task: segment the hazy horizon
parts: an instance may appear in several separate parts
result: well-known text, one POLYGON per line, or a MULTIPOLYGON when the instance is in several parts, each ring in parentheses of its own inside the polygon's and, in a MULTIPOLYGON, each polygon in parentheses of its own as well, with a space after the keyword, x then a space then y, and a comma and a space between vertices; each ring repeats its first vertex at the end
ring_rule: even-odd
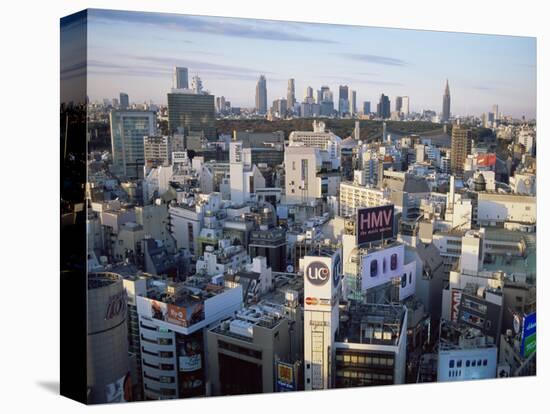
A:
POLYGON ((204 88, 216 96, 224 96, 233 106, 253 107, 256 83, 261 73, 267 77, 268 107, 274 99, 286 97, 287 79, 295 78, 297 102, 301 102, 309 85, 315 91, 324 84, 331 88, 337 108, 339 85, 346 85, 357 92, 357 110, 362 110, 362 101, 369 101, 374 112, 381 92, 389 96, 394 111, 396 96, 410 96, 410 111, 419 112, 426 108, 440 113, 445 82, 449 80, 452 101, 451 112, 456 115, 477 115, 491 111, 494 103, 506 115, 536 117, 536 38, 490 35, 291 22, 90 9, 88 13, 88 53, 87 60, 88 94, 91 100, 118 97, 120 92, 127 92, 131 102, 145 102, 166 103, 166 94, 172 86, 172 75, 175 65, 189 68, 189 82, 195 74, 202 79, 204 88))

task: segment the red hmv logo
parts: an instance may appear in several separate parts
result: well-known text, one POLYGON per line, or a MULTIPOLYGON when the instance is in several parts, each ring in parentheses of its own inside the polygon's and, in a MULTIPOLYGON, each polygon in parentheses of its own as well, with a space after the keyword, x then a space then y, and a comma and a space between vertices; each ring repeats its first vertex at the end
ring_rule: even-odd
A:
POLYGON ((329 280, 330 276, 330 271, 327 265, 322 262, 317 261, 309 264, 309 265, 306 269, 305 273, 308 281, 314 285, 321 286, 325 284, 329 280))

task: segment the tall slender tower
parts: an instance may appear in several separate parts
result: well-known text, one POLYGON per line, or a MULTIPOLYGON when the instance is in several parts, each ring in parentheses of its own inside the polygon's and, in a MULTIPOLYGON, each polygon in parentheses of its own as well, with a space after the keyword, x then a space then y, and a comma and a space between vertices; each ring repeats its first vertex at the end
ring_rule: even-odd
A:
POLYGON ((288 80, 287 93, 287 107, 292 110, 296 101, 295 98, 295 80, 292 78, 288 80))
POLYGON ((255 104, 257 112, 262 115, 267 113, 267 96, 266 79, 264 75, 261 75, 257 83, 256 89, 256 93, 255 104))
POLYGON ((173 88, 182 89, 187 89, 188 87, 188 68, 182 67, 176 67, 174 68, 173 77, 173 88))
POLYGON ((447 123, 449 121, 450 117, 450 112, 451 98, 448 81, 447 79, 443 98, 442 115, 442 119, 441 119, 443 123, 447 123))

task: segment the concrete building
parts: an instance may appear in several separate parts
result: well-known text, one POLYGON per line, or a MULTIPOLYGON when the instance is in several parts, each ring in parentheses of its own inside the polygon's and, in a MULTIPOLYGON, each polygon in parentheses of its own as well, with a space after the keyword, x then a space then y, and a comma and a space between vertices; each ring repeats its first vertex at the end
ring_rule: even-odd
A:
POLYGON ((407 307, 397 305, 368 305, 351 302, 346 312, 342 313, 338 330, 334 345, 334 375, 335 381, 334 388, 341 388, 378 385, 401 384, 405 383, 407 352, 407 307))
POLYGON ((340 193, 339 197, 340 215, 347 217, 354 217, 358 208, 369 207, 373 207, 390 203, 389 197, 390 193, 389 191, 380 189, 375 187, 367 186, 366 183, 361 180, 357 180, 353 182, 344 182, 340 183, 340 193))
POLYGON ((441 332, 439 344, 437 378, 438 382, 460 381, 469 380, 496 378, 497 368, 497 357, 498 349, 495 344, 488 341, 486 337, 470 327, 461 329, 452 324, 444 323, 441 328, 441 332))
POLYGON ((450 110, 451 104, 451 97, 448 80, 447 79, 444 92, 443 97, 442 111, 441 122, 445 123, 449 122, 451 114, 450 110))
POLYGON ((172 144, 170 136, 146 136, 143 138, 144 142, 144 155, 146 167, 153 168, 159 166, 166 166, 171 164, 172 154, 172 144))
POLYGON ((451 173, 460 177, 462 176, 464 169, 464 162, 471 151, 472 139, 472 130, 470 129, 455 125, 452 130, 451 149, 451 173))
POLYGON ((273 392, 277 391, 277 366, 280 361, 292 364, 292 337, 296 335, 295 325, 297 321, 291 315, 298 305, 295 294, 290 293, 286 304, 280 304, 266 300, 238 311, 235 316, 223 322, 207 332, 208 346, 209 377, 211 385, 211 395, 232 395, 273 392))
POLYGON ((146 400, 170 399, 203 396, 207 395, 206 348, 203 330, 215 325, 242 307, 242 290, 240 286, 233 288, 226 288, 221 284, 222 280, 217 280, 207 277, 194 276, 181 283, 172 283, 160 280, 151 280, 145 296, 137 296, 137 309, 139 316, 144 394, 146 400))
POLYGON ((89 404, 123 402, 132 401, 132 381, 131 377, 128 350, 127 306, 122 277, 118 274, 105 272, 88 274, 87 311, 87 379, 88 397, 87 401, 89 404))

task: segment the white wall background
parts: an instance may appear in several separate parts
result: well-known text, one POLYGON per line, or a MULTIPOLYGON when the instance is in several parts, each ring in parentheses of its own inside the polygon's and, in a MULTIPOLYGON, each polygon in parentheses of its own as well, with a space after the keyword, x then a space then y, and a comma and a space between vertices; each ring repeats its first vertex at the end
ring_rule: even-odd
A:
MULTIPOLYGON (((0 83, 3 124, 3 154, 26 154, 20 158, 16 156, 2 157, 4 174, 10 172, 10 179, 3 180, 1 213, 3 235, 2 276, 4 294, 1 302, 3 340, 0 350, 2 396, 0 405, 3 412, 45 412, 68 413, 91 412, 83 406, 58 396, 59 370, 58 199, 59 18, 87 7, 124 9, 333 23, 516 35, 538 36, 538 153, 547 158, 550 153, 548 130, 548 99, 550 64, 548 12, 545 2, 531 0, 515 1, 490 1, 464 0, 457 2, 395 0, 391 2, 325 1, 298 2, 294 0, 280 0, 276 2, 218 1, 79 0, 47 2, 3 1, 1 14, 2 61, 0 83), (33 245, 45 248, 30 252, 26 247, 30 241, 28 231, 33 231, 33 245), (31 117, 28 104, 34 105, 31 117)), ((324 392, 204 399, 105 406, 92 411, 104 413, 149 413, 153 410, 184 410, 188 412, 259 412, 266 413, 347 411, 367 406, 369 411, 396 412, 463 412, 466 408, 478 412, 541 412, 534 408, 546 399, 550 374, 548 351, 539 353, 538 378, 427 385, 406 385, 324 392)), ((543 321, 548 319, 548 303, 540 300, 541 292, 549 291, 547 279, 540 277, 538 283, 538 311, 543 321)), ((548 324, 542 323, 538 331, 539 350, 548 349, 548 324)), ((539 180, 543 186, 549 184, 548 163, 539 162, 539 180)), ((539 214, 539 252, 547 245, 541 238, 548 221, 543 214, 539 214)), ((548 208, 548 195, 539 191, 539 213, 548 208)))

